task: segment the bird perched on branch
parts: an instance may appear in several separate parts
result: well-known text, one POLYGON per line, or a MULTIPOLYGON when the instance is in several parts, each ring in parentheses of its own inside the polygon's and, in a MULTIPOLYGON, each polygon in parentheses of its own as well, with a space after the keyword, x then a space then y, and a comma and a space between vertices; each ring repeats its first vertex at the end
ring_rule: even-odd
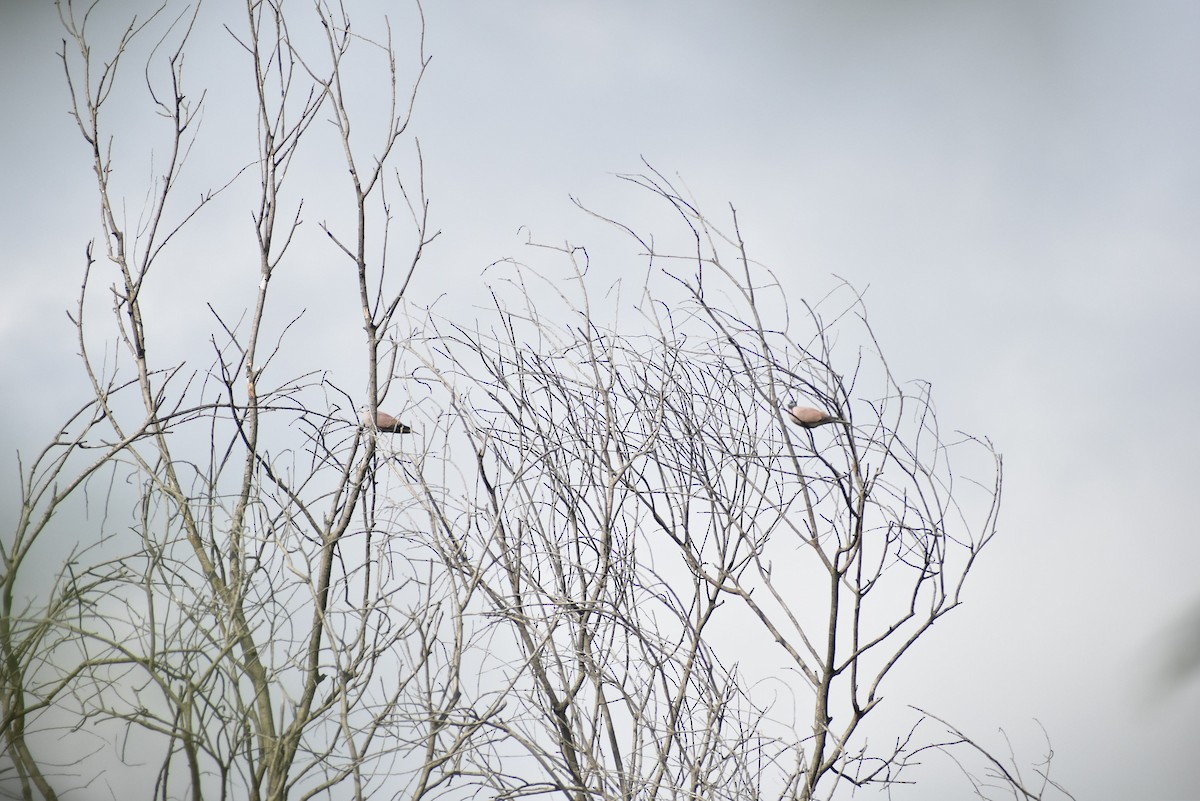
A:
POLYGON ((837 423, 848 424, 848 421, 841 418, 834 417, 819 409, 793 404, 787 410, 791 422, 803 428, 810 429, 829 423, 837 423))
POLYGON ((364 412, 362 418, 362 424, 366 427, 375 429, 382 433, 404 434, 412 433, 413 429, 409 426, 401 422, 393 416, 383 411, 378 411, 374 425, 371 424, 369 412, 364 412))

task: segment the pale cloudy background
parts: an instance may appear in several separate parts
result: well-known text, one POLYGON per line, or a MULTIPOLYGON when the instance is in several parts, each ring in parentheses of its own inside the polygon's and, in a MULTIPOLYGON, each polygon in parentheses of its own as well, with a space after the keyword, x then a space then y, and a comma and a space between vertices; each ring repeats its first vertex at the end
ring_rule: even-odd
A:
MULTIPOLYGON (((733 202, 754 256, 775 269, 795 297, 820 298, 837 274, 862 288, 896 374, 932 381, 943 426, 991 436, 1007 459, 1001 535, 979 568, 965 606, 938 627, 890 685, 888 703, 921 705, 996 746, 1004 726, 1026 765, 1041 755, 1036 718, 1048 729, 1055 748, 1054 776, 1080 799, 1200 799, 1200 675, 1156 705, 1144 701, 1149 666, 1174 637, 1172 627, 1200 597, 1200 427, 1200 3, 1119 1, 877 2, 429 2, 427 48, 434 57, 416 114, 436 226, 445 231, 413 296, 465 293, 488 262, 520 253, 526 225, 540 240, 587 242, 595 227, 571 206, 568 196, 636 224, 648 200, 622 187, 611 173, 640 171, 640 158, 685 181, 714 216, 733 202)), ((61 35, 51 3, 0 1, 0 187, 0 348, 4 508, 9 515, 16 484, 12 451, 45 442, 82 387, 64 311, 78 286, 81 249, 94 230, 94 187, 85 151, 65 112, 68 101, 55 51, 61 35)), ((918 789, 894 793, 900 799, 964 799, 970 790, 948 761, 931 757, 918 789)), ((228 288, 220 241, 209 241, 186 289, 220 297, 228 288)), ((208 66, 199 55, 192 75, 237 56, 215 23, 237 3, 209 2, 202 15, 215 47, 208 66)), ((213 97, 205 123, 214 137, 223 134, 233 102, 213 97)), ((411 7, 393 2, 402 57, 411 7)), ((233 214, 229 228, 247 236, 249 220, 233 214)))

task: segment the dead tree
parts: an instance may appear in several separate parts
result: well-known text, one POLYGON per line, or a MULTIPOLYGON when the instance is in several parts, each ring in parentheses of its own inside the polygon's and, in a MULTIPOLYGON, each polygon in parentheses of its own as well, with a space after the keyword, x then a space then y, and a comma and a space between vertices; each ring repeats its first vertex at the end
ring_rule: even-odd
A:
POLYGON ((417 88, 427 63, 419 19, 408 91, 387 24, 370 36, 327 5, 285 16, 282 3, 248 2, 242 22, 229 26, 254 96, 255 155, 188 206, 181 201, 189 157, 208 145, 197 129, 205 92, 191 89, 182 67, 203 18, 201 6, 131 22, 102 55, 85 12, 66 2, 63 59, 80 133, 92 156, 100 219, 72 316, 92 396, 22 474, 22 514, 1 555, 0 724, 20 796, 53 799, 117 781, 113 757, 153 776, 154 797, 389 798, 557 796, 570 801, 804 801, 898 781, 926 745, 901 732, 890 750, 869 750, 863 731, 890 673, 962 599, 967 578, 995 532, 1003 465, 989 441, 940 431, 927 385, 894 377, 868 323, 862 298, 847 285, 810 304, 752 261, 732 212, 725 233, 658 173, 628 178, 672 210, 678 245, 607 219, 639 246, 647 279, 632 297, 595 294, 598 275, 583 247, 540 248, 568 268, 561 275, 509 261, 492 267, 494 307, 480 321, 446 320, 405 300, 410 281, 433 239, 418 147, 407 148, 417 88), (304 310, 282 311, 307 195, 292 183, 296 165, 336 155, 347 212, 320 224, 321 240, 359 304, 361 387, 346 389, 290 342, 304 310), (249 248, 235 253, 254 268, 242 314, 211 305, 204 360, 167 357, 167 268, 188 263, 175 244, 216 206, 250 196, 249 248), (149 182, 121 185, 108 108, 129 61, 139 58, 161 137, 149 182), (109 482, 98 538, 83 538, 43 590, 29 594, 31 554, 46 550, 66 507, 103 478, 109 482), (355 75, 374 58, 386 95, 370 102, 377 128, 359 124, 355 75), (124 216, 129 197, 149 198, 135 223, 124 216), (391 171, 410 152, 415 180, 391 171))
POLYGON ((65 32, 62 56, 79 131, 91 154, 100 213, 97 240, 88 246, 73 321, 92 397, 23 474, 23 511, 13 539, 5 542, 0 687, 6 749, 22 797, 57 798, 128 774, 153 781, 153 797, 302 798, 327 794, 365 799, 384 787, 421 799, 455 774, 455 756, 483 719, 449 727, 457 706, 462 655, 472 644, 456 638, 457 588, 443 579, 425 545, 379 516, 375 492, 381 432, 359 424, 355 400, 375 414, 392 384, 399 314, 409 280, 433 237, 409 125, 426 58, 419 5, 404 33, 416 58, 399 65, 387 21, 354 28, 343 11, 325 5, 285 14, 283 3, 251 2, 224 30, 241 51, 241 75, 256 99, 245 130, 257 132, 251 163, 232 169, 196 201, 183 197, 191 162, 233 147, 198 130, 207 95, 183 69, 207 20, 200 5, 163 6, 145 19, 132 19, 110 43, 101 33, 117 9, 66 1, 59 8, 65 32), (351 263, 330 278, 349 283, 360 300, 362 387, 344 391, 292 347, 288 336, 303 312, 271 313, 290 281, 305 197, 291 176, 317 126, 333 122, 350 213, 323 227, 330 259, 351 263), (209 305, 208 361, 195 346, 177 363, 167 356, 173 311, 204 300, 170 295, 171 271, 199 269, 175 243, 203 224, 212 206, 249 199, 249 225, 239 237, 221 230, 230 245, 224 257, 253 271, 241 313, 209 305), (102 547, 81 548, 69 557, 48 591, 17 600, 31 551, 44 548, 65 503, 101 474, 135 489, 129 510, 119 489, 106 501, 102 547), (132 154, 120 145, 135 128, 126 117, 139 78, 158 134, 150 151, 132 154), (374 126, 350 126, 363 113, 346 88, 369 76, 383 92, 388 116, 374 126), (401 157, 414 163, 417 179, 408 186, 393 170, 401 157), (402 225, 392 225, 392 194, 405 202, 402 225), (141 186, 130 179, 147 166, 151 177, 141 186), (131 221, 126 208, 144 198, 146 204, 131 221), (110 329, 96 312, 108 304, 110 329))
POLYGON ((567 266, 560 281, 512 261, 506 280, 493 282, 496 304, 490 327, 430 322, 430 337, 408 343, 443 392, 444 426, 458 437, 445 456, 459 465, 470 455, 476 467, 454 500, 430 490, 445 466, 398 472, 397 485, 421 493, 441 526, 442 559, 469 585, 496 655, 496 678, 513 687, 503 715, 492 723, 509 745, 471 754, 499 797, 556 793, 570 799, 803 799, 832 797, 841 786, 896 782, 920 745, 903 736, 886 754, 865 750, 859 727, 878 704, 887 675, 958 604, 975 561, 995 534, 1002 461, 988 441, 940 432, 927 385, 895 378, 868 324, 862 299, 845 285, 815 305, 788 297, 772 273, 752 263, 733 217, 726 237, 660 175, 629 178, 672 205, 691 247, 671 252, 630 228, 648 265, 644 291, 630 303, 642 317, 619 328, 605 323, 589 292, 599 273, 583 247, 554 247, 567 266), (833 418, 820 427, 794 427, 788 410, 798 398, 833 418), (793 708, 757 688, 781 675, 793 708), (950 457, 966 458, 981 480, 958 477, 950 457))

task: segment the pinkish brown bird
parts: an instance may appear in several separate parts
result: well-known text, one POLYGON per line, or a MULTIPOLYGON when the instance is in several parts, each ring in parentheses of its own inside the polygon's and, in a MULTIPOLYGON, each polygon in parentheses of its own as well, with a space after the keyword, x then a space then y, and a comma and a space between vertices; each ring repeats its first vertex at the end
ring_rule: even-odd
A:
MULTIPOLYGON (((406 434, 412 432, 412 428, 386 412, 378 411, 376 418, 376 423, 373 427, 382 433, 406 434)), ((364 412, 362 418, 362 423, 364 426, 371 427, 370 422, 369 412, 364 412)))
POLYGON ((810 429, 829 423, 837 423, 848 424, 846 420, 832 416, 819 409, 794 404, 787 409, 791 422, 803 428, 810 429))

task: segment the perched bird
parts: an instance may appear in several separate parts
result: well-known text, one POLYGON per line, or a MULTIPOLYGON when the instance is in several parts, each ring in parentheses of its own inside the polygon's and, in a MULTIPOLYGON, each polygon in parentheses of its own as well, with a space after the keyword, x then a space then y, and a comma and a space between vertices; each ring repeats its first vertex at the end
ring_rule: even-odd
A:
POLYGON ((362 423, 365 427, 377 429, 380 433, 406 434, 412 432, 412 428, 398 420, 394 416, 382 411, 378 411, 374 427, 371 423, 369 412, 364 412, 362 418, 362 423))
POLYGON ((818 409, 794 404, 787 409, 791 422, 803 428, 810 429, 829 423, 837 423, 848 424, 846 420, 832 416, 818 409))

